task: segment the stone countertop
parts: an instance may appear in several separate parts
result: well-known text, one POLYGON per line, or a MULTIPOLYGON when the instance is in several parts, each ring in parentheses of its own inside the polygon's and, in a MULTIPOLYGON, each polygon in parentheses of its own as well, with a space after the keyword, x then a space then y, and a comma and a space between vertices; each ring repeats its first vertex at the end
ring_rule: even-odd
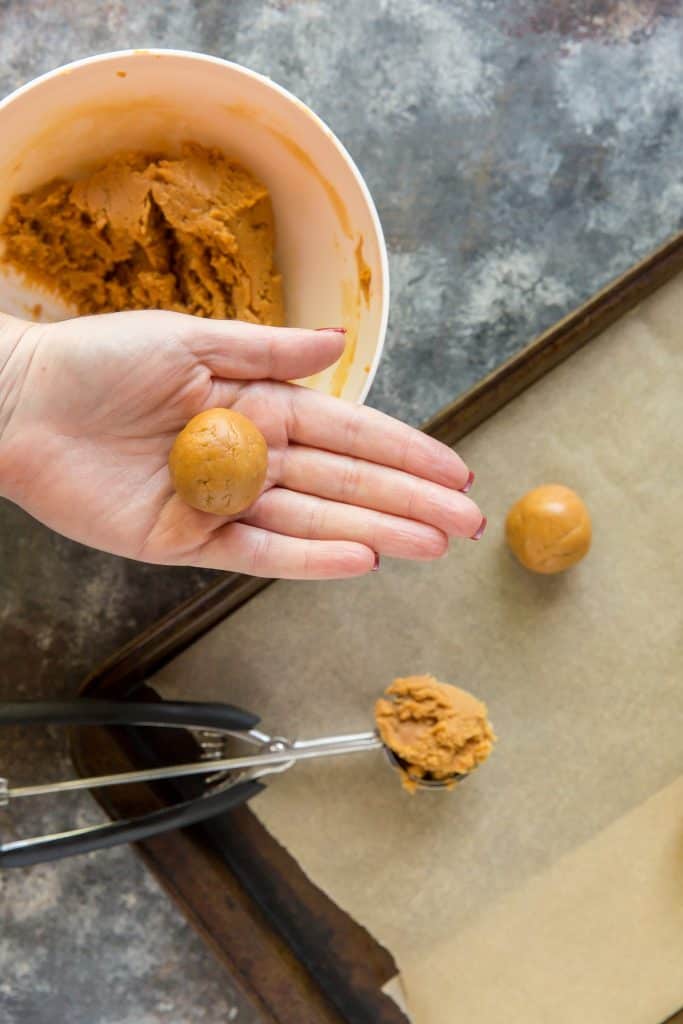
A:
MULTIPOLYGON (((233 0, 172 0, 150 4, 126 0, 0 0, 0 96, 54 66, 98 51, 159 45, 208 52, 244 63, 290 88, 325 119, 353 154, 376 200, 390 249, 393 301, 386 355, 369 402, 417 424, 681 227, 683 128, 679 95, 683 63, 683 0, 370 0, 233 0)), ((222 1021, 256 1024, 257 1018, 237 1000, 229 979, 129 849, 121 849, 0 877, 0 1018, 4 1024, 195 1024, 222 1021)), ((85 674, 131 637, 211 580, 211 573, 139 565, 72 545, 5 503, 0 510, 0 698, 72 695, 85 674)), ((17 783, 66 773, 70 766, 58 732, 14 729, 3 734, 0 769, 17 783)), ((45 802, 0 821, 3 835, 42 831, 97 820, 99 812, 86 796, 70 804, 45 802)))

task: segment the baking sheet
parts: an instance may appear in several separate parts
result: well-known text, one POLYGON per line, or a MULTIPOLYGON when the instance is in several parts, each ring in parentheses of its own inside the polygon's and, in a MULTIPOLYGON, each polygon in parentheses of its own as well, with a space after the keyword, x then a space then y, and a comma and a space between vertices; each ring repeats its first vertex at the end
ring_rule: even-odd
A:
MULTIPOLYGON (((487 702, 501 742, 491 760, 452 794, 405 795, 379 753, 302 766, 274 780, 252 806, 266 826, 296 857, 310 877, 390 949, 399 962, 415 1024, 454 1024, 454 1006, 475 1005, 483 977, 495 979, 493 1003, 477 1019, 499 1023, 501 998, 514 1005, 516 969, 533 960, 525 917, 507 917, 505 950, 498 941, 505 908, 533 882, 549 886, 541 904, 559 909, 543 918, 548 948, 571 950, 576 929, 559 898, 569 885, 575 855, 597 871, 641 835, 638 813, 656 793, 675 793, 648 822, 664 843, 680 841, 683 817, 674 785, 683 770, 683 630, 681 509, 683 505, 683 280, 676 279, 469 435, 459 447, 477 473, 476 496, 491 519, 483 542, 455 544, 448 558, 431 565, 385 564, 375 577, 335 584, 276 583, 186 651, 156 677, 155 686, 167 697, 227 699, 260 711, 266 729, 302 737, 368 728, 374 698, 394 675, 427 671, 470 688, 487 702), (566 483, 582 493, 594 517, 594 546, 588 559, 565 576, 544 579, 524 572, 503 549, 502 528, 506 508, 530 486, 551 481, 566 483), (624 828, 614 846, 609 828, 620 820, 624 828), (477 942, 464 942, 476 925, 477 942)), ((625 906, 638 931, 640 896, 619 874, 606 871, 605 886, 584 909, 582 950, 593 993, 594 1018, 604 1024, 653 1024, 683 1005, 683 896, 649 917, 646 944, 655 954, 666 944, 671 956, 651 956, 621 978, 622 947, 601 929, 615 903, 625 906), (620 977, 618 1011, 609 974, 620 977)), ((543 1020, 551 990, 555 1022, 586 1024, 586 1012, 574 998, 577 980, 557 953, 531 981, 522 1001, 527 1020, 543 1020)), ((654 848, 645 851, 638 872, 648 894, 660 881, 661 858, 654 848)))

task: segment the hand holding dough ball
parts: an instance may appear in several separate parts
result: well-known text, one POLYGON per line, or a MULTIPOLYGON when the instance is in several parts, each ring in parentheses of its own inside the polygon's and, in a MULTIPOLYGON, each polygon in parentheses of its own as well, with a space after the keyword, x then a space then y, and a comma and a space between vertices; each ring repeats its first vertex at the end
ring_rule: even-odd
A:
POLYGON ((535 572, 543 574, 553 574, 561 572, 580 561, 588 553, 591 543, 591 520, 586 506, 576 493, 563 485, 543 485, 527 493, 510 509, 506 522, 506 542, 523 566, 535 572))
POLYGON ((268 456, 266 441, 256 426, 247 418, 238 412, 222 408, 214 408, 201 413, 194 417, 177 436, 169 455, 169 468, 174 488, 186 503, 199 510, 223 516, 236 516, 253 504, 261 492, 266 479, 268 456))

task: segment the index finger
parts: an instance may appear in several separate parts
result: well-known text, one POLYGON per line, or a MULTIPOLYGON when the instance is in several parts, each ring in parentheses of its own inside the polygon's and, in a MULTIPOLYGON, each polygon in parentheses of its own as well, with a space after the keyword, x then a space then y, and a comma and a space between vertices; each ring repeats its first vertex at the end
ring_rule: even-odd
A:
POLYGON ((393 468, 459 490, 468 490, 474 477, 465 463, 452 449, 431 437, 379 411, 318 393, 306 388, 298 387, 291 390, 290 404, 289 438, 297 443, 359 458, 393 468))
POLYGON ((270 379, 284 381, 305 377, 317 373, 335 362, 344 349, 345 328, 324 328, 313 330, 294 328, 279 328, 237 321, 220 321, 187 317, 185 341, 196 356, 204 361, 215 377, 231 380, 239 379, 246 380, 270 379))

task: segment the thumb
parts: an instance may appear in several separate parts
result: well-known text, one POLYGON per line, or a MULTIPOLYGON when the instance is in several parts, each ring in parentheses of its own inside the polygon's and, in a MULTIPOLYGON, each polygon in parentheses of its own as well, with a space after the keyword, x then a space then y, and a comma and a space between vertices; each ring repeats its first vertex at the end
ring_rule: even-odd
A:
POLYGON ((295 328, 277 328, 235 321, 193 320, 185 341, 195 355, 203 361, 215 377, 231 380, 271 379, 285 381, 305 377, 323 370, 337 360, 345 349, 345 328, 310 330, 295 328))

